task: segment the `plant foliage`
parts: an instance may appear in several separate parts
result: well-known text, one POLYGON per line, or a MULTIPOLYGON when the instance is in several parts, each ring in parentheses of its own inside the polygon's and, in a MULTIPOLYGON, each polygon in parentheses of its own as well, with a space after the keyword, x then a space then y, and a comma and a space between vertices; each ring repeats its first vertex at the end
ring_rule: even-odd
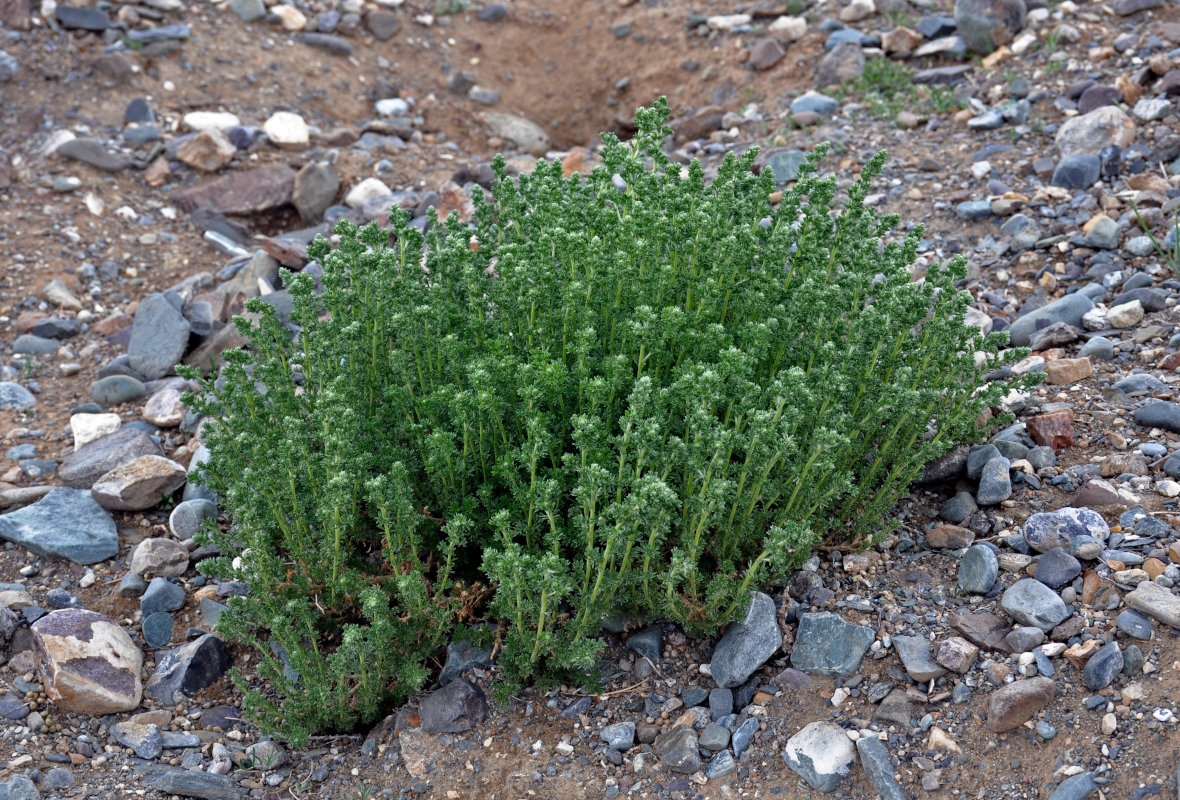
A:
POLYGON ((390 231, 340 222, 335 249, 320 237, 308 252, 323 266, 322 293, 308 274, 286 275, 294 306, 289 329, 266 303, 251 301, 252 319, 235 321, 251 348, 230 354, 221 376, 188 402, 208 416, 206 482, 219 493, 235 525, 209 534, 225 557, 204 564, 217 577, 248 581, 253 590, 231 602, 221 629, 255 645, 268 691, 252 690, 247 700, 266 728, 299 741, 311 731, 365 724, 424 684, 429 660, 459 621, 478 615, 501 622, 500 665, 511 682, 593 667, 602 616, 623 611, 676 621, 694 632, 713 631, 742 612, 752 590, 782 580, 822 539, 864 545, 927 461, 979 436, 980 416, 1012 387, 983 381, 985 372, 1024 353, 997 354, 1007 339, 963 324, 968 295, 954 287, 965 271, 961 258, 911 278, 922 229, 885 243, 898 218, 879 218, 864 201, 885 154, 871 160, 839 208, 835 180, 816 175, 821 146, 773 208, 774 177, 752 172, 756 150, 727 156, 711 182, 697 161, 684 168, 665 156, 667 104, 637 111, 638 134, 629 144, 605 134, 601 165, 587 177, 564 177, 557 161, 514 179, 497 157, 492 197, 475 192, 473 221, 433 220, 423 235, 395 208, 390 231), (475 605, 481 583, 495 590, 486 608, 475 605))

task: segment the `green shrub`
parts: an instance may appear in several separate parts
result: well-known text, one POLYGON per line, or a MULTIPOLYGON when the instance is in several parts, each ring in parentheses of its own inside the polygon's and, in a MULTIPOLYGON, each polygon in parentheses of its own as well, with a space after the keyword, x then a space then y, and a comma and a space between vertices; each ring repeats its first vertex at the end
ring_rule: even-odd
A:
POLYGON ((963 261, 930 266, 923 282, 910 278, 922 229, 883 245, 897 218, 879 219, 864 200, 885 156, 873 158, 838 209, 835 180, 815 175, 821 147, 772 210, 773 176, 752 174, 755 150, 727 157, 710 184, 698 162, 683 169, 661 152, 669 109, 663 100, 637 112, 638 135, 628 144, 606 134, 601 166, 586 178, 564 178, 558 161, 513 180, 498 157, 492 200, 475 191, 473 223, 433 221, 423 236, 395 209, 392 232, 340 222, 336 249, 320 238, 309 251, 323 265, 322 295, 307 274, 286 276, 294 302, 295 339, 266 303, 249 303, 255 322, 236 321, 252 348, 229 356, 221 378, 190 403, 210 417, 208 481, 221 495, 235 527, 209 534, 225 556, 206 567, 215 576, 250 581, 252 593, 232 601, 221 629, 256 645, 269 693, 251 692, 247 702, 266 727, 298 741, 310 731, 365 724, 424 684, 428 662, 458 622, 480 617, 501 622, 499 662, 510 682, 593 667, 601 617, 621 611, 674 620, 693 632, 711 632, 741 613, 752 589, 778 582, 822 540, 868 544, 887 513, 928 460, 980 435, 979 417, 1011 387, 983 381, 983 372, 1022 354, 996 355, 1007 338, 964 326, 963 261), (270 643, 282 645, 298 678, 285 668, 270 643), (485 583, 495 590, 489 606, 478 604, 485 583))

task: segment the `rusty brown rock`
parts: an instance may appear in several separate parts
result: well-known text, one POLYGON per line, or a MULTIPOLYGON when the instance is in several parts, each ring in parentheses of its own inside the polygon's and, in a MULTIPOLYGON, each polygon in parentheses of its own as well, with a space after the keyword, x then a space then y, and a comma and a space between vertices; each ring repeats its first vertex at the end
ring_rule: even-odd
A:
POLYGON ((1046 382, 1051 385, 1072 385, 1093 375, 1092 365, 1088 357, 1069 359, 1060 359, 1047 362, 1045 366, 1046 382))
POLYGON ((176 158, 188 166, 206 172, 215 172, 229 164, 236 154, 236 147, 221 130, 207 129, 187 139, 177 148, 176 158))
POLYGON ((1044 677, 1037 677, 1010 683, 992 693, 988 699, 987 722, 988 728, 997 733, 1009 731, 1017 728, 1030 719, 1053 699, 1056 693, 1056 686, 1052 679, 1044 677))
POLYGON ((1004 638, 1012 627, 1010 618, 989 612, 981 613, 958 613, 951 616, 950 625, 971 642, 984 649, 1007 654, 1011 649, 1004 638))
POLYGON ((285 163, 277 163, 249 170, 237 170, 176 193, 171 198, 183 211, 190 212, 199 208, 205 208, 224 214, 250 214, 275 209, 291 203, 296 172, 285 163))
POLYGON ((1048 446, 1055 450, 1071 446, 1074 442, 1074 432, 1072 422, 1072 414, 1068 409, 1047 414, 1031 417, 1026 422, 1028 432, 1039 445, 1048 446))
POLYGON ((970 529, 948 524, 940 524, 925 533, 927 542, 930 547, 942 549, 960 549, 971 546, 974 541, 975 535, 970 529))
POLYGON ((1127 452, 1125 453, 1115 453, 1107 457, 1100 467, 1100 476, 1105 478, 1114 477, 1125 473, 1140 476, 1146 475, 1148 467, 1145 457, 1139 452, 1127 452))

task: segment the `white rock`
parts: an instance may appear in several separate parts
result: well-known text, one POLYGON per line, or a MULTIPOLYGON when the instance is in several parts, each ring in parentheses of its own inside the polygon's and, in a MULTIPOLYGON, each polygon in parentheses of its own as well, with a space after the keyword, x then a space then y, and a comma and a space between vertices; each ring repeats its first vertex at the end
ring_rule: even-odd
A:
POLYGON ((728 31, 735 27, 748 24, 753 20, 750 14, 732 14, 730 15, 721 15, 711 16, 707 18, 706 22, 708 26, 717 30, 728 31))
POLYGON ((1106 713, 1102 719, 1101 724, 1101 730, 1104 735, 1111 735, 1117 730, 1118 722, 1116 715, 1113 713, 1106 713))
POLYGON ((307 124, 301 116, 291 112, 280 111, 273 114, 263 125, 263 131, 271 142, 278 147, 285 149, 299 149, 306 148, 309 143, 309 130, 307 124))
POLYGON ((502 112, 484 112, 481 117, 491 130, 494 135, 512 142, 523 150, 533 155, 542 156, 548 151, 550 144, 549 137, 540 126, 526 118, 502 112))
POLYGON ((283 28, 288 31, 299 31, 304 29, 307 24, 307 17, 295 7, 281 4, 277 4, 269 10, 278 17, 283 28))
POLYGON ((768 26, 769 33, 780 40, 794 41, 806 34, 807 28, 806 18, 793 16, 780 16, 768 26))
POLYGON ((985 160, 972 163, 970 168, 973 176, 977 179, 981 179, 989 174, 992 168, 990 162, 985 160))
POLYGON ((1170 480, 1161 480, 1156 485, 1157 492, 1163 496, 1170 498, 1180 496, 1180 483, 1170 480))
POLYGON ((1029 51, 1032 46, 1037 42, 1037 37, 1033 32, 1026 31, 1016 38, 1010 46, 1010 50, 1016 55, 1021 55, 1029 51))
POLYGON ((377 178, 367 178, 349 190, 344 199, 345 205, 351 208, 360 207, 372 199, 388 195, 392 193, 389 187, 377 178))
POLYGON ((1106 313, 1107 322, 1114 328, 1128 328, 1140 322, 1144 316, 1144 310, 1139 300, 1135 300, 1110 308, 1106 313))
POLYGON ((839 12, 839 20, 846 22, 852 22, 861 21, 877 11, 873 0, 851 0, 851 2, 839 12))
POLYGON ((241 120, 234 114, 226 112, 202 111, 195 111, 185 115, 182 120, 184 127, 192 131, 198 131, 212 130, 223 131, 241 124, 241 120))
POLYGON ((789 739, 782 755, 789 766, 804 778, 814 788, 824 792, 832 792, 849 772, 856 759, 856 750, 845 731, 837 725, 829 722, 812 722, 789 739))
POLYGON ((98 613, 82 609, 62 609, 45 615, 32 625, 34 648, 40 665, 41 677, 47 695, 54 704, 65 711, 98 715, 132 710, 138 706, 142 696, 141 669, 144 655, 121 627, 98 613))
POLYGON ((1082 328, 1093 331, 1104 330, 1110 327, 1107 318, 1107 313, 1105 309, 1099 307, 1095 307, 1083 315, 1082 320, 1082 328))
POLYGON ((83 307, 81 301, 72 293, 67 285, 59 279, 51 280, 44 288, 43 293, 45 299, 57 306, 74 310, 79 310, 83 307))
POLYGON ((70 425, 74 440, 74 448, 75 452, 87 444, 116 431, 122 424, 119 415, 114 413, 79 413, 71 416, 70 425))
POLYGON ((170 577, 182 575, 187 569, 189 562, 188 550, 179 542, 167 538, 157 537, 143 540, 135 548, 132 554, 130 568, 132 572, 145 577, 149 576, 170 577))
POLYGON ((42 146, 40 151, 42 155, 51 155, 63 144, 76 138, 75 133, 63 129, 59 129, 50 134, 42 146))
POLYGON ((375 111, 379 114, 386 117, 403 116, 409 113, 410 108, 408 103, 404 99, 398 98, 385 98, 377 101, 374 105, 375 111))

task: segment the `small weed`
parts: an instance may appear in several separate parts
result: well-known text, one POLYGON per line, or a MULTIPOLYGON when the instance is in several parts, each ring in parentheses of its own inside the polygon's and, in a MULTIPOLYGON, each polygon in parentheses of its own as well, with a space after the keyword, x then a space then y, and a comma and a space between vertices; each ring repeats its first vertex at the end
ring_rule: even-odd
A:
POLYGON ((1140 213, 1133 200, 1131 206, 1138 222, 1145 235, 1149 237, 1156 251, 1175 275, 1180 276, 1180 210, 1174 211, 1172 223, 1173 243, 1170 248, 1166 249, 1161 242, 1157 239, 1140 213))
POLYGON ((438 17, 463 13, 468 10, 470 4, 469 0, 441 0, 434 5, 434 16, 438 17))
POLYGON ((1066 63, 1063 59, 1056 61, 1050 61, 1044 68, 1044 73, 1046 77, 1049 77, 1055 75, 1064 69, 1066 63))
POLYGON ((1060 43, 1060 34, 1056 32, 1050 32, 1045 37, 1039 48, 1041 52, 1047 55, 1056 52, 1060 43))
POLYGON ((784 13, 789 16, 801 16, 806 10, 809 4, 806 0, 789 0, 784 13))
POLYGON ((883 14, 893 26, 912 28, 916 23, 916 18, 904 9, 888 9, 883 14))

